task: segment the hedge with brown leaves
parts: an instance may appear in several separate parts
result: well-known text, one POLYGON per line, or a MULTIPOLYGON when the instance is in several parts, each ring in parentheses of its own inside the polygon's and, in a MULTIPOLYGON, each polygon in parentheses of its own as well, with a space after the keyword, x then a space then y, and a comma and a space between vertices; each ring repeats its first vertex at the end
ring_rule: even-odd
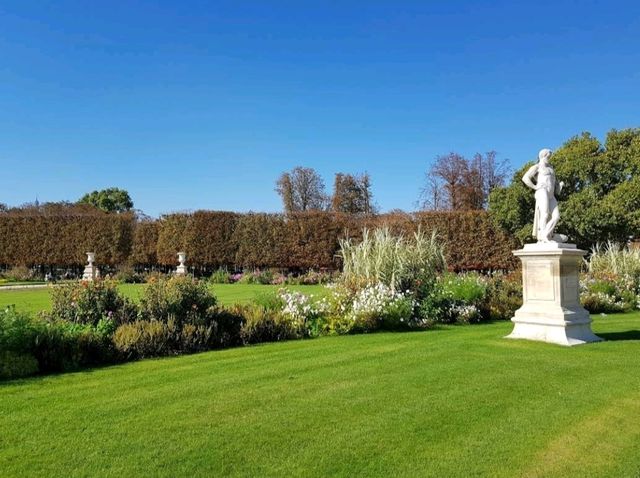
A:
POLYGON ((64 208, 59 210, 0 213, 0 265, 78 265, 85 262, 85 251, 96 251, 98 262, 111 265, 128 262, 138 265, 176 265, 176 252, 184 250, 187 254, 187 263, 205 272, 218 267, 233 269, 269 267, 294 270, 339 268, 338 248, 340 238, 349 236, 357 240, 362 235, 362 229, 389 226, 394 233, 409 235, 419 228, 426 232, 436 231, 445 244, 449 268, 453 270, 480 270, 513 269, 517 264, 510 252, 519 246, 516 240, 497 228, 485 211, 397 213, 363 217, 323 212, 284 214, 251 213, 241 214, 231 212, 201 211, 165 215, 155 221, 138 221, 130 214, 113 214, 64 208))

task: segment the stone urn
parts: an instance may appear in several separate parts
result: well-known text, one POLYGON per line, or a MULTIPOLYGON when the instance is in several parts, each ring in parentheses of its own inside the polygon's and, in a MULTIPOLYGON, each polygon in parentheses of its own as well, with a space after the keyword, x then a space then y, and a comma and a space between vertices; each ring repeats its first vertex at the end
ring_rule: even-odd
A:
POLYGON ((95 252, 87 252, 87 264, 83 272, 82 281, 93 281, 99 276, 99 272, 97 268, 94 264, 95 260, 95 252))
POLYGON ((187 271, 186 264, 185 266, 186 258, 186 252, 179 252, 177 253, 179 264, 176 270, 176 275, 186 275, 187 271))

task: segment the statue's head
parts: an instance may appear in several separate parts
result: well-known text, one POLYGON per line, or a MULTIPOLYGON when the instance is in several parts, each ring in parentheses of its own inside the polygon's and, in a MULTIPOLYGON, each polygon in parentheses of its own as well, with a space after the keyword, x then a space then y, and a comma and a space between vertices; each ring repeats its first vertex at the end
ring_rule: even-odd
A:
POLYGON ((540 162, 543 162, 544 164, 548 164, 552 153, 553 152, 549 149, 545 148, 545 149, 540 150, 538 157, 540 162))

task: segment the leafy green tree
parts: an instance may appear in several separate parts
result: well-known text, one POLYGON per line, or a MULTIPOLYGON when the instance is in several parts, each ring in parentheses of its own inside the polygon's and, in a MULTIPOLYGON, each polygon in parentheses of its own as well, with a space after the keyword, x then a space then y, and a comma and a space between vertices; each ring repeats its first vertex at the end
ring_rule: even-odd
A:
POLYGON ((132 210, 134 205, 130 197, 129 193, 125 190, 117 188, 108 188, 100 191, 94 191, 83 196, 78 202, 78 204, 88 204, 107 212, 115 212, 119 213, 132 210))
MULTIPOLYGON (((561 215, 558 231, 567 235, 581 247, 588 248, 599 242, 610 240, 624 242, 631 236, 638 236, 640 232, 640 128, 609 131, 603 145, 589 133, 583 133, 570 139, 552 155, 551 161, 558 179, 566 183, 559 199, 561 215)), ((529 162, 516 172, 509 187, 495 189, 490 195, 489 210, 496 222, 505 229, 516 235, 520 241, 525 242, 531 239, 534 205, 534 195, 522 182, 521 177, 534 162, 529 162)))

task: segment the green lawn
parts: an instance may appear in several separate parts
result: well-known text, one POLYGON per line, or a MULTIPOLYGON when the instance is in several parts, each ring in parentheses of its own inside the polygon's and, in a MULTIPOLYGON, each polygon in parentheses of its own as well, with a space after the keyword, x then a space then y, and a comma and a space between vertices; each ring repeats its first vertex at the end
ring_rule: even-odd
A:
MULTIPOLYGON (((0 309, 9 305, 15 305, 18 310, 29 312, 36 312, 50 308, 50 296, 48 288, 13 290, 4 290, 0 289, 0 309)), ((226 305, 247 302, 260 295, 276 292, 282 286, 233 284, 216 284, 211 286, 220 303, 226 305)), ((143 291, 144 285, 124 284, 118 287, 125 296, 137 300, 143 291)), ((324 290, 323 286, 288 286, 289 289, 301 291, 310 294, 321 295, 324 290)))
POLYGON ((143 361, 77 373, 28 379, 0 384, 0 468, 2 476, 377 476, 628 477, 640 475, 640 313, 596 318, 594 329, 609 341, 572 348, 502 339, 512 328, 509 322, 449 328, 417 333, 389 333, 325 338, 225 350, 175 358, 143 361))

